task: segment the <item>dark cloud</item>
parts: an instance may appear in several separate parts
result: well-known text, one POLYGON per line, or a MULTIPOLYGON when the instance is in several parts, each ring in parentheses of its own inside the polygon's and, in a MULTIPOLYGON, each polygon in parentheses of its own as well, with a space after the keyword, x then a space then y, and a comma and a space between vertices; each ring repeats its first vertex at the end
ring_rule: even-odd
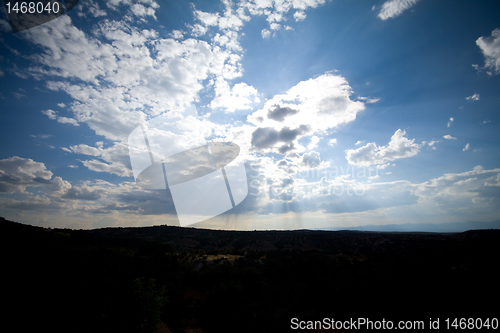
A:
POLYGON ((298 170, 298 166, 295 164, 286 160, 282 160, 277 163, 277 167, 289 174, 293 174, 297 172, 298 170))
MULTIPOLYGON (((137 213, 140 214, 147 215, 176 214, 175 206, 171 195, 170 190, 136 190, 124 193, 121 193, 116 196, 118 202, 123 206, 128 207, 127 209, 131 210, 135 207, 140 207, 137 213)), ((106 207, 102 210, 117 210, 112 207, 106 207)))
POLYGON ((257 128, 252 134, 252 146, 262 149, 274 147, 278 142, 286 143, 279 149, 282 154, 294 149, 293 141, 297 139, 298 136, 306 133, 310 131, 310 126, 306 125, 302 125, 297 128, 291 130, 289 127, 285 127, 278 131, 271 127, 261 128, 257 128))
POLYGON ((252 146, 259 148, 269 148, 275 145, 279 140, 279 132, 274 129, 275 128, 267 127, 265 128, 257 128, 252 134, 252 140, 251 142, 252 146))
POLYGON ((319 166, 321 162, 320 155, 318 152, 312 151, 309 153, 305 153, 302 158, 304 158, 303 159, 302 163, 306 166, 310 168, 315 168, 319 166))
POLYGON ((289 143, 291 144, 280 146, 282 147, 278 148, 278 152, 281 154, 285 154, 290 151, 294 149, 295 147, 296 146, 292 143, 289 143))
POLYGON ((101 193, 99 193, 103 191, 95 190, 90 189, 92 188, 84 187, 81 188, 77 187, 73 187, 69 189, 68 189, 66 193, 61 196, 63 198, 69 199, 86 200, 97 200, 101 198, 101 193))
POLYGON ((269 119, 270 119, 282 122, 287 116, 292 115, 298 113, 298 110, 295 110, 288 107, 280 107, 280 106, 276 104, 269 110, 267 115, 269 119))

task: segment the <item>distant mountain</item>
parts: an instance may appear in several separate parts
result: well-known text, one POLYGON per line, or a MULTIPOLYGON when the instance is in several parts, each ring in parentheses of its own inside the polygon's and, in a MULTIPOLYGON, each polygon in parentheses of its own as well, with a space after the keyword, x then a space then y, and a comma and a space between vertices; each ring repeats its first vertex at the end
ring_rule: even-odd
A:
POLYGON ((377 225, 368 225, 356 227, 344 228, 324 228, 312 229, 315 230, 325 230, 329 231, 338 230, 348 230, 369 231, 392 232, 440 232, 445 233, 458 232, 462 232, 470 230, 495 229, 500 229, 500 220, 490 222, 475 222, 471 221, 465 222, 441 223, 436 224, 428 223, 399 224, 377 225))

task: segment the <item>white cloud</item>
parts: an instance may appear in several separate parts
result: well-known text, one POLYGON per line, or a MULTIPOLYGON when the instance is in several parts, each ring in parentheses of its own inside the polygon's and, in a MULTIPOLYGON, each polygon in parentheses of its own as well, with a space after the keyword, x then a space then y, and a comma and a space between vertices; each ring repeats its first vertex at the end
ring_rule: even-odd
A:
POLYGON ((208 28, 200 24, 196 24, 192 26, 190 25, 186 25, 191 29, 191 33, 195 38, 203 36, 207 32, 208 28))
POLYGON ((25 193, 28 187, 41 187, 53 192, 59 191, 70 186, 68 182, 64 181, 59 177, 52 178, 53 174, 51 171, 47 170, 44 164, 39 162, 36 162, 31 159, 16 156, 0 160, 0 192, 14 193, 15 192, 25 193))
POLYGON ((470 149, 470 143, 467 143, 463 149, 463 151, 466 151, 470 149))
POLYGON ((357 149, 350 149, 346 151, 346 158, 350 164, 358 166, 368 166, 386 163, 398 159, 410 157, 416 155, 420 149, 420 145, 414 142, 414 139, 411 140, 405 137, 406 133, 404 130, 398 129, 392 137, 388 145, 386 146, 378 146, 373 142, 357 149))
POLYGON ((271 32, 267 29, 263 29, 261 32, 262 38, 269 38, 271 36, 271 32))
POLYGON ((273 30, 277 30, 281 29, 281 25, 277 23, 271 23, 270 25, 270 29, 273 30))
POLYGON ((468 212, 473 214, 498 205, 498 190, 500 187, 500 169, 484 170, 483 166, 477 166, 468 172, 447 174, 418 185, 415 193, 419 196, 422 204, 428 203, 432 206, 440 206, 440 208, 460 213, 469 211, 468 212))
POLYGON ((85 144, 80 144, 78 145, 72 146, 71 145, 70 150, 75 153, 93 156, 100 156, 102 152, 101 151, 101 150, 95 147, 92 147, 85 144))
POLYGON ((225 2, 225 10, 222 16, 218 13, 211 13, 195 10, 195 15, 198 20, 206 27, 213 26, 217 26, 221 30, 233 30, 237 31, 243 26, 244 22, 249 20, 250 18, 245 15, 244 11, 237 9, 233 10, 231 2, 225 2))
POLYGON ((184 32, 180 30, 173 30, 170 35, 175 39, 179 39, 183 38, 184 32))
POLYGON ((480 95, 476 93, 470 96, 466 97, 466 100, 477 101, 480 99, 480 95))
POLYGON ((57 120, 57 122, 62 123, 66 123, 71 124, 75 126, 79 126, 79 125, 76 119, 65 117, 61 117, 57 115, 57 111, 56 111, 49 109, 47 110, 42 110, 41 112, 49 117, 49 119, 53 120, 57 120))
POLYGON ((328 130, 355 120, 358 112, 362 111, 365 107, 363 102, 350 100, 350 96, 352 93, 351 88, 343 77, 331 74, 326 74, 301 82, 284 93, 276 95, 265 103, 263 108, 255 112, 248 117, 248 121, 259 127, 253 135, 252 141, 255 147, 261 149, 269 149, 280 152, 302 151, 304 148, 297 143, 299 138, 316 134, 324 134, 328 130), (282 116, 277 117, 277 108, 282 116), (265 135, 257 140, 257 135, 265 135))
POLYGON ((364 141, 362 141, 358 140, 355 144, 355 145, 359 145, 364 143, 364 141))
POLYGON ((379 19, 385 20, 396 17, 402 14, 406 10, 414 6, 419 0, 389 0, 384 3, 378 15, 379 19))
POLYGON ((284 175, 288 176, 289 175, 294 175, 301 172, 306 172, 310 171, 314 169, 324 169, 330 166, 329 162, 322 161, 320 157, 320 153, 315 151, 311 151, 301 155, 297 153, 290 153, 286 154, 284 158, 276 163, 275 165, 277 169, 282 171, 286 174, 281 174, 273 172, 268 174, 268 183, 273 183, 275 189, 279 187, 276 183, 279 183, 284 175))
POLYGON ((328 145, 333 146, 337 144, 337 139, 335 138, 331 139, 330 139, 328 143, 328 145))
POLYGON ((140 17, 151 16, 155 18, 156 20, 155 12, 155 8, 159 7, 147 7, 141 4, 134 4, 131 8, 131 10, 135 15, 140 17))
POLYGON ((437 148, 434 145, 437 143, 441 142, 441 140, 433 140, 429 142, 424 141, 424 142, 421 143, 423 144, 427 143, 429 147, 432 147, 430 148, 434 150, 437 148))
POLYGON ((77 120, 73 118, 63 117, 58 117, 57 120, 57 122, 61 123, 70 124, 74 126, 79 126, 79 124, 77 120))
POLYGON ((296 21, 300 21, 305 20, 306 16, 305 12, 301 11, 296 11, 293 16, 296 21))
POLYGON ((100 17, 107 16, 107 15, 106 11, 102 10, 99 5, 99 4, 94 1, 95 0, 90 0, 83 2, 78 6, 77 7, 78 12, 78 16, 87 17, 87 13, 83 11, 86 10, 93 17, 100 17))
POLYGON ((122 164, 116 163, 106 163, 98 160, 92 159, 94 160, 88 160, 82 161, 82 164, 90 170, 97 172, 104 172, 117 175, 123 177, 130 177, 133 175, 131 169, 126 167, 122 164))
POLYGON ((251 104, 259 102, 258 93, 255 88, 244 83, 235 84, 231 89, 228 82, 222 78, 218 78, 215 84, 216 97, 211 101, 210 107, 215 108, 223 108, 227 112, 233 112, 237 110, 244 110, 251 109, 251 104))
POLYGON ((99 157, 101 159, 82 160, 82 164, 91 170, 97 172, 105 172, 118 175, 122 177, 128 177, 132 176, 132 172, 130 164, 129 153, 128 147, 125 145, 116 143, 105 149, 102 142, 97 142, 95 147, 84 144, 74 145, 69 148, 63 148, 63 150, 73 153, 95 157, 99 157))
POLYGON ((365 102, 367 104, 372 104, 377 102, 381 99, 377 98, 360 97, 358 97, 358 100, 365 102))
MULTIPOLYGON (((326 3, 326 0, 282 0, 278 1, 266 0, 260 0, 256 1, 245 1, 238 4, 239 8, 237 9, 247 9, 251 15, 256 16, 264 15, 269 23, 270 25, 270 29, 277 28, 277 25, 272 26, 273 22, 275 24, 287 20, 287 13, 293 12, 293 17, 296 22, 304 20, 306 16, 305 10, 312 8, 316 8, 326 3)), ((267 33, 262 36, 267 39, 267 33)))
MULTIPOLYGON (((35 43, 41 43, 43 49, 38 60, 45 67, 33 67, 32 73, 40 74, 49 73, 63 78, 70 77, 78 78, 89 84, 76 84, 50 81, 46 84, 50 89, 66 91, 75 101, 70 108, 74 114, 76 121, 86 123, 98 134, 112 140, 125 140, 130 132, 147 117, 147 113, 154 115, 170 110, 179 109, 197 99, 197 94, 203 87, 200 81, 205 79, 210 75, 220 75, 229 79, 240 76, 239 57, 219 47, 214 48, 206 42, 189 39, 182 41, 158 38, 157 32, 145 30, 140 31, 123 23, 105 21, 99 25, 96 31, 104 37, 103 41, 87 36, 72 25, 69 17, 65 16, 44 25, 45 32, 31 28, 29 38, 35 43), (148 47, 154 48, 154 57, 148 47), (121 62, 117 59, 128 59, 121 62)), ((62 118, 62 121, 76 123, 62 118)))
POLYGON ((490 70, 487 74, 500 74, 500 29, 496 28, 498 29, 493 30, 490 37, 481 37, 476 40, 476 44, 481 50, 485 58, 485 68, 490 70))
POLYGON ((41 112, 49 117, 49 119, 56 120, 57 118, 57 112, 53 110, 47 109, 49 110, 42 110, 41 112))
POLYGON ((448 122, 447 125, 447 127, 451 127, 452 123, 454 122, 454 118, 452 117, 451 117, 448 122))
POLYGON ((153 0, 139 0, 135 1, 129 0, 110 0, 106 2, 107 7, 117 11, 120 6, 129 6, 131 12, 135 15, 142 18, 142 19, 146 16, 153 16, 156 20, 155 14, 155 10, 160 7, 157 2, 153 0))
MULTIPOLYGON (((181 110, 198 99, 198 93, 203 88, 202 81, 210 77, 215 83, 215 97, 211 105, 231 111, 251 108, 251 104, 259 101, 257 90, 243 82, 230 86, 228 80, 242 76, 239 51, 238 34, 234 31, 226 29, 222 34, 217 34, 210 43, 189 38, 181 41, 171 38, 160 38, 155 30, 137 29, 124 22, 104 20, 94 26, 93 35, 87 35, 73 25, 68 15, 26 32, 25 38, 41 48, 29 73, 36 77, 50 75, 52 80, 47 82, 47 88, 66 92, 74 100, 67 108, 74 114, 74 118, 62 117, 54 110, 42 110, 48 117, 61 123, 69 123, 77 126, 81 123, 85 123, 98 134, 113 142, 107 150, 100 149, 101 155, 92 154, 81 145, 63 149, 68 152, 77 152, 100 158, 82 161, 83 165, 94 171, 111 173, 126 177, 131 175, 128 153, 123 144, 132 130, 147 119, 168 111, 172 112, 181 110), (66 80, 73 77, 80 80, 66 80)), ((222 20, 226 27, 237 27, 236 21, 222 20)), ((115 1, 110 3, 110 7, 131 3, 115 1)), ((207 125, 215 130, 217 126, 204 119, 207 125)))
POLYGON ((218 24, 219 17, 219 13, 214 14, 212 13, 204 12, 197 10, 196 9, 194 13, 198 20, 199 20, 206 26, 214 26, 218 24))
POLYGON ((447 140, 456 140, 457 138, 450 135, 444 135, 443 138, 447 140))
POLYGON ((314 135, 311 138, 311 140, 308 146, 307 147, 308 150, 311 150, 317 147, 320 140, 320 138, 314 135))

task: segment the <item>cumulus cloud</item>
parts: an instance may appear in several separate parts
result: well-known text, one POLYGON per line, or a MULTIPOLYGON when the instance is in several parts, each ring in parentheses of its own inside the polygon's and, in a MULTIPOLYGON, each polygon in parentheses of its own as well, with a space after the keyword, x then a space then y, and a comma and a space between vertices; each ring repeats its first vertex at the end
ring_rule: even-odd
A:
MULTIPOLYGON (((304 20, 306 17, 305 11, 309 9, 316 8, 326 3, 326 0, 294 0, 272 1, 263 0, 265 1, 254 1, 242 2, 238 5, 240 9, 247 9, 252 16, 266 16, 266 20, 270 25, 270 30, 279 29, 278 23, 287 20, 287 16, 289 12, 293 13, 293 17, 296 22, 304 20)), ((265 39, 270 36, 269 30, 265 29, 266 33, 263 31, 262 35, 265 39)))
POLYGON ((337 144, 337 140, 336 138, 332 138, 334 139, 330 139, 328 142, 328 145, 331 146, 333 146, 337 144))
POLYGON ((63 180, 59 177, 52 178, 53 174, 51 171, 47 170, 43 163, 33 161, 32 159, 15 156, 6 159, 0 160, 0 192, 12 193, 17 192, 25 193, 27 187, 42 187, 51 191, 60 191, 60 190, 70 186, 69 183, 63 180))
POLYGON ((398 129, 392 137, 387 146, 377 146, 377 144, 373 142, 357 149, 350 149, 346 151, 346 158, 349 163, 358 166, 367 166, 383 164, 398 159, 410 157, 416 155, 420 150, 420 145, 414 142, 414 139, 409 139, 405 137, 406 133, 404 130, 398 129))
POLYGON ((82 164, 90 170, 97 172, 104 172, 117 175, 123 177, 131 177, 132 173, 131 169, 122 164, 118 163, 106 163, 95 159, 91 159, 93 160, 88 160, 82 161, 82 164))
MULTIPOLYGON (((328 73, 299 83, 284 93, 276 95, 265 103, 263 108, 253 113, 248 117, 248 121, 260 127, 253 136, 252 143, 256 148, 270 148, 277 152, 281 141, 275 140, 261 139, 267 145, 261 145, 256 135, 266 133, 275 138, 278 132, 285 129, 307 129, 298 132, 294 139, 300 139, 300 137, 324 133, 328 130, 355 120, 358 112, 362 111, 365 107, 363 102, 349 99, 352 92, 347 82, 343 77, 328 73), (260 128, 268 128, 261 131, 260 128)), ((303 151, 296 141, 288 150, 282 149, 286 152, 293 150, 303 151)))
POLYGON ((79 145, 71 146, 70 149, 73 152, 80 154, 88 155, 93 156, 100 156, 101 154, 101 150, 95 147, 92 147, 85 144, 81 144, 79 145))
POLYGON ((402 14, 404 11, 409 9, 415 5, 419 0, 390 0, 385 2, 384 3, 378 15, 379 19, 385 20, 396 17, 402 14))
POLYGON ((155 10, 160 7, 157 2, 153 0, 140 0, 136 1, 128 0, 110 0, 106 2, 107 7, 114 10, 118 10, 122 6, 127 6, 133 14, 139 17, 150 16, 154 17, 156 20, 155 14, 155 10))
POLYGON ((470 149, 470 143, 467 143, 463 149, 463 151, 466 151, 470 149))
POLYGON ((456 140, 457 138, 450 135, 444 135, 443 138, 447 140, 456 140))
POLYGON ((293 16, 296 21, 300 21, 305 20, 306 16, 306 14, 302 11, 296 11, 293 16))
POLYGON ((90 170, 97 172, 104 172, 117 175, 123 177, 131 177, 132 175, 128 148, 123 144, 115 144, 104 149, 102 142, 97 142, 95 147, 84 144, 75 145, 68 148, 63 148, 65 151, 87 156, 98 157, 99 159, 94 158, 89 160, 84 160, 80 162, 90 170))
POLYGON ((300 125, 299 127, 292 129, 288 127, 284 127, 279 131, 271 127, 260 127, 255 130, 252 134, 252 140, 251 142, 252 146, 258 149, 262 149, 271 148, 279 144, 280 146, 278 150, 281 154, 285 154, 289 151, 294 149, 296 140, 298 139, 298 137, 310 131, 310 127, 306 125, 300 125))
POLYGON ((155 2, 154 2, 152 7, 147 7, 141 4, 136 4, 132 5, 131 10, 135 15, 140 17, 151 16, 155 18, 156 20, 155 12, 155 8, 157 8, 160 6, 155 2))
MULTIPOLYGON (((56 216, 63 214, 66 219, 77 216, 81 217, 90 214, 101 214, 118 216, 114 213, 121 212, 125 214, 144 215, 175 214, 175 210, 171 197, 161 195, 156 191, 148 191, 131 182, 123 182, 118 186, 102 180, 85 181, 75 186, 64 180, 60 176, 53 177, 53 173, 47 169, 43 163, 15 156, 0 161, 0 193, 17 193, 15 198, 3 198, 1 202, 4 213, 11 211, 34 211, 37 215, 49 212, 56 212, 56 216)), ((179 224, 175 219, 169 223, 179 224)), ((169 219, 164 219, 161 223, 167 223, 169 219)), ((68 219, 65 223, 69 223, 68 219)))
POLYGON ((97 3, 93 0, 90 0, 83 2, 78 6, 77 7, 78 12, 78 16, 87 17, 88 14, 93 17, 100 17, 107 16, 107 15, 106 11, 102 10, 99 5, 98 3, 97 3))
MULTIPOLYGON (((303 171, 306 171, 314 169, 324 169, 330 166, 330 163, 321 160, 320 153, 315 151, 311 151, 301 155, 297 153, 290 153, 286 154, 284 158, 276 163, 277 168, 282 171, 289 175, 293 175, 303 171)), ((278 176, 274 175, 275 179, 278 176)))
POLYGON ((496 28, 498 29, 493 30, 491 36, 487 37, 481 37, 476 40, 476 44, 481 50, 485 58, 485 63, 484 68, 489 70, 488 74, 500 74, 500 29, 496 28))
POLYGON ((279 105, 275 105, 271 108, 270 108, 267 115, 269 119, 275 120, 280 122, 284 121, 287 116, 292 115, 298 113, 298 111, 290 108, 291 107, 280 107, 279 105))
POLYGON ((49 119, 53 120, 57 120, 57 122, 71 124, 75 126, 79 126, 77 119, 65 117, 61 117, 57 115, 57 111, 52 110, 48 109, 49 110, 42 110, 41 112, 49 117, 49 119))
POLYGON ((319 136, 313 135, 311 138, 309 145, 307 147, 308 150, 311 150, 317 147, 320 140, 319 136))
POLYGON ((477 211, 477 209, 484 210, 488 207, 493 207, 499 203, 500 195, 500 169, 485 170, 482 166, 476 166, 470 171, 459 173, 450 173, 418 185, 415 192, 421 199, 422 203, 427 202, 433 205, 438 205, 449 210, 458 210, 463 211, 468 210, 477 211))
POLYGON ((210 107, 215 108, 221 108, 228 112, 233 112, 237 110, 244 110, 251 109, 251 105, 259 102, 258 93, 254 87, 250 86, 243 82, 236 84, 231 88, 228 82, 222 78, 218 78, 215 84, 215 89, 216 95, 210 104, 210 107))
MULTIPOLYGON (((248 109, 251 104, 259 101, 256 89, 244 83, 239 83, 230 87, 228 81, 241 76, 240 51, 236 33, 228 30, 223 34, 217 34, 210 43, 193 39, 178 40, 182 32, 176 31, 174 38, 159 38, 157 31, 136 28, 125 22, 103 20, 94 26, 93 35, 87 35, 72 24, 68 15, 26 32, 24 37, 42 49, 34 59, 36 63, 26 72, 36 78, 47 75, 51 75, 51 81, 47 81, 47 87, 52 90, 66 92, 74 101, 66 108, 73 113, 74 118, 60 116, 54 109, 41 111, 51 119, 77 126, 84 122, 97 134, 111 141, 109 148, 80 145, 62 148, 66 151, 95 157, 80 162, 90 170, 128 177, 132 175, 126 142, 131 131, 149 118, 166 112, 173 113, 180 112, 198 98, 198 93, 203 87, 201 82, 210 76, 215 82, 215 97, 210 106, 230 111, 248 109)), ((129 2, 112 1, 107 6, 113 8, 124 4, 133 5, 129 2)), ((218 20, 218 24, 230 25, 230 21, 218 20)), ((218 128, 205 119, 207 127, 218 128)), ((201 127, 199 119, 193 128, 201 127)), ((193 125, 191 121, 184 119, 187 125, 193 125)), ((139 1, 142 5, 148 2, 139 1)))
MULTIPOLYGON (((196 99, 198 93, 203 87, 200 81, 205 79, 210 75, 219 75, 230 79, 241 75, 237 57, 220 47, 214 48, 206 42, 189 39, 181 41, 170 38, 159 38, 155 31, 137 29, 122 22, 103 21, 96 28, 95 32, 101 39, 88 36, 72 25, 69 16, 64 16, 59 20, 54 20, 43 26, 27 31, 26 38, 41 47, 42 51, 37 59, 39 65, 30 69, 31 75, 42 75, 49 74, 62 79, 75 78, 82 80, 81 84, 73 84, 69 81, 64 82, 48 81, 48 89, 65 91, 76 101, 68 108, 73 112, 75 121, 61 118, 60 122, 85 123, 98 134, 114 141, 125 141, 129 133, 148 116, 182 108, 196 99), (155 49, 153 54, 149 47, 155 49)), ((247 97, 248 88, 233 91, 231 96, 247 97)), ((51 116, 56 116, 57 112, 50 112, 51 116)))
POLYGON ((50 118, 48 119, 56 120, 57 118, 57 112, 53 110, 47 109, 49 110, 42 110, 41 112, 47 116, 50 118))

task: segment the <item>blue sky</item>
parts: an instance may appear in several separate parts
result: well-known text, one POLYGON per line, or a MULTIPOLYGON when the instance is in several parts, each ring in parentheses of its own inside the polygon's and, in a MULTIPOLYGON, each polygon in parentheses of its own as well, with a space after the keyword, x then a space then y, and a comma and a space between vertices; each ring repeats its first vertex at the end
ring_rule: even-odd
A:
POLYGON ((193 104, 198 112, 197 123, 204 128, 206 140, 235 142, 245 163, 250 193, 241 204, 221 215, 193 225, 197 227, 249 230, 260 229, 331 228, 413 223, 436 223, 499 220, 500 176, 499 134, 500 112, 500 5, 495 2, 407 0, 360 2, 334 0, 224 1, 82 0, 68 14, 34 28, 13 34, 3 7, 0 17, 0 136, 0 216, 20 222, 49 227, 90 228, 113 226, 138 226, 179 223, 171 197, 140 187, 134 180, 126 138, 134 128, 164 113, 180 112, 193 104))

